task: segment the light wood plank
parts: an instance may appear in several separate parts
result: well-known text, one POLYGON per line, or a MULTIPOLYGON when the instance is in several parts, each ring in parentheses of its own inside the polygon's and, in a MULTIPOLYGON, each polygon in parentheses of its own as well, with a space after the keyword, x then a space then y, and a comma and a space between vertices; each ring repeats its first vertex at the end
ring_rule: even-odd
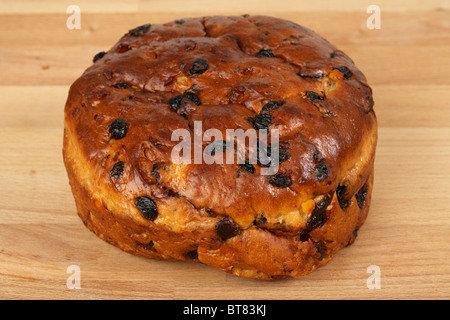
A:
MULTIPOLYGON (((277 17, 289 20, 312 29, 336 45, 358 45, 362 46, 381 45, 391 46, 404 45, 447 45, 450 40, 450 10, 431 10, 423 12, 385 12, 382 17, 382 27, 378 30, 369 30, 366 25, 368 15, 364 12, 327 12, 325 16, 320 12, 297 12, 293 11, 276 13, 277 17)), ((118 41, 120 37, 130 29, 142 24, 149 23, 155 24, 168 22, 188 16, 203 16, 199 13, 188 15, 182 13, 152 11, 148 13, 138 12, 102 13, 82 13, 81 30, 69 30, 66 26, 67 14, 61 13, 48 14, 44 13, 27 15, 21 14, 2 15, 0 22, 2 32, 1 43, 7 47, 13 48, 17 45, 21 47, 63 47, 72 45, 101 46, 103 50, 108 49, 118 41)), ((275 15, 271 12, 267 11, 262 14, 275 15)))
MULTIPOLYGON (((75 1, 69 0, 40 0, 37 2, 33 0, 2 0, 0 3, 0 12, 3 14, 30 14, 53 13, 66 13, 68 7, 72 5, 76 5, 80 7, 82 13, 105 13, 109 12, 113 13, 124 12, 137 12, 139 8, 139 0, 130 0, 126 1, 118 0, 79 0, 75 1)), ((435 5, 439 5, 437 2, 435 5)))
POLYGON ((188 2, 177 0, 133 0, 129 1, 111 0, 77 0, 76 3, 70 0, 47 0, 36 2, 32 0, 3 0, 0 4, 0 10, 3 14, 58 13, 65 12, 68 6, 75 4, 81 8, 82 12, 88 13, 121 12, 169 12, 173 13, 186 12, 192 12, 198 14, 225 12, 251 13, 268 12, 276 13, 280 12, 293 11, 309 12, 314 11, 365 11, 368 6, 376 4, 384 11, 406 11, 441 10, 450 8, 448 0, 433 0, 423 1, 419 0, 399 1, 379 0, 375 2, 370 0, 319 0, 315 1, 301 0, 284 0, 282 4, 272 1, 250 0, 245 1, 231 0, 224 2, 218 2, 207 0, 197 0, 188 2))

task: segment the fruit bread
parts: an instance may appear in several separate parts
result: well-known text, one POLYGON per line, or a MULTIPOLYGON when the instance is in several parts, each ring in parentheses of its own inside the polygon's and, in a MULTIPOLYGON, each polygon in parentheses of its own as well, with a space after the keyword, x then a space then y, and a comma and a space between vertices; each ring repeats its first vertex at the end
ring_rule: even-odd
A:
POLYGON ((199 262, 241 277, 270 280, 305 275, 328 262, 337 251, 353 243, 368 213, 373 185, 377 127, 372 91, 362 73, 348 56, 313 31, 292 22, 273 17, 244 15, 186 18, 163 24, 146 24, 130 30, 109 50, 95 55, 92 65, 71 85, 65 109, 63 155, 78 214, 86 226, 100 238, 132 254, 150 258, 199 262), (245 133, 244 140, 229 139, 228 131, 245 133))

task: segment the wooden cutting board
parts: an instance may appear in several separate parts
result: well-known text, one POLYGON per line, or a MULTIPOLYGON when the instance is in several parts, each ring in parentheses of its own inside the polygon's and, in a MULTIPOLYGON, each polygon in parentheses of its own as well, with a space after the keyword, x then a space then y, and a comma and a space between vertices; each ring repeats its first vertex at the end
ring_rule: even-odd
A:
POLYGON ((70 30, 65 26, 68 16, 66 9, 73 1, 27 1, 1 0, 0 8, 0 299, 316 299, 448 299, 450 295, 450 8, 449 1, 317 1, 222 1, 213 3, 203 0, 188 3, 180 0, 132 1, 75 1, 81 10, 81 29, 70 30), (86 229, 78 218, 62 159, 63 110, 69 86, 91 63, 96 52, 109 49, 129 29, 145 23, 161 23, 188 16, 243 14, 272 15, 294 21, 316 31, 349 55, 366 75, 374 92, 375 108, 379 123, 379 140, 376 159, 375 185, 370 213, 354 244, 338 253, 329 264, 304 277, 271 282, 242 279, 200 264, 148 260, 125 253, 99 239, 86 229), (377 2, 381 10, 381 29, 368 30, 366 23, 369 16, 365 9, 373 2, 377 2), (81 289, 71 289, 67 286, 68 268, 71 264, 79 267, 81 289), (379 267, 380 289, 369 289, 371 267, 379 267))

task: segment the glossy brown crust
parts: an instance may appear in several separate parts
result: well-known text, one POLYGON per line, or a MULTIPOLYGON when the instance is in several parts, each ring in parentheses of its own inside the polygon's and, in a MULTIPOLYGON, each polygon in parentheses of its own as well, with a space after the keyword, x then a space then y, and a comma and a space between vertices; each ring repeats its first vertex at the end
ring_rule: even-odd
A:
POLYGON ((161 25, 142 26, 125 34, 119 42, 97 61, 71 86, 65 110, 64 159, 79 214, 89 229, 105 240, 130 253, 147 257, 201 262, 240 276, 258 279, 273 279, 306 274, 329 261, 336 251, 353 242, 367 215, 371 196, 377 131, 371 90, 364 77, 349 57, 312 31, 291 22, 271 17, 257 16, 216 17, 185 19, 161 25), (272 101, 284 101, 278 108, 265 112, 273 116, 269 129, 279 129, 281 145, 285 146, 288 156, 277 172, 291 178, 289 187, 276 187, 255 163, 255 173, 246 172, 237 164, 174 164, 171 160, 171 149, 180 142, 171 140, 172 131, 180 128, 192 131, 195 121, 202 121, 202 131, 212 128, 221 130, 224 136, 226 129, 253 129, 252 118, 260 114, 264 105, 272 101), (158 214, 153 221, 146 219, 135 205, 136 197, 147 196, 156 203, 158 214), (219 236, 216 226, 225 217, 238 225, 238 231, 226 240, 219 236), (176 111, 169 106, 170 98, 187 92, 195 93, 201 103, 185 99, 182 107, 176 111), (120 139, 111 138, 110 127, 116 118, 126 122, 126 135, 120 139), (207 69, 196 73, 193 68, 198 60, 206 61, 207 69), (124 169, 112 171, 119 161, 124 169), (320 214, 317 209, 325 203, 325 207, 320 214))

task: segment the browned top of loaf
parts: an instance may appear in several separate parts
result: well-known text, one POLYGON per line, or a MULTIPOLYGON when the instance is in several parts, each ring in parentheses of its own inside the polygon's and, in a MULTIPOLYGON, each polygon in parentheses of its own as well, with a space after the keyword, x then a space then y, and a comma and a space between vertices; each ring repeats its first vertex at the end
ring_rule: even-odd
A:
POLYGON ((137 196, 148 195, 155 200, 176 196, 190 202, 193 206, 231 217, 242 227, 249 226, 263 211, 266 218, 281 216, 299 208, 300 203, 321 194, 326 194, 336 188, 360 160, 366 146, 364 142, 373 131, 376 125, 371 91, 364 76, 349 57, 312 31, 294 23, 271 17, 246 15, 231 17, 218 16, 184 19, 164 24, 146 25, 129 31, 102 57, 97 59, 71 87, 66 107, 66 122, 76 134, 83 152, 101 180, 111 184, 133 204, 137 196), (282 105, 265 113, 273 117, 268 128, 280 129, 280 140, 287 159, 281 164, 278 173, 288 177, 290 185, 282 188, 273 184, 270 177, 260 175, 260 166, 255 163, 253 174, 241 168, 238 164, 212 165, 203 164, 175 165, 171 163, 171 149, 179 142, 170 140, 172 131, 181 128, 192 130, 194 120, 202 121, 204 130, 214 128, 222 130, 239 128, 246 130, 253 127, 252 119, 260 113, 264 105, 272 101, 284 101, 282 105), (114 119, 122 119, 127 125, 126 136, 120 139, 112 139, 109 129, 114 119), (169 105, 169 99, 186 92, 192 92, 200 101, 184 98, 181 109, 175 110, 169 105), (120 161, 124 161, 124 171, 118 179, 110 177, 113 166, 120 161))

